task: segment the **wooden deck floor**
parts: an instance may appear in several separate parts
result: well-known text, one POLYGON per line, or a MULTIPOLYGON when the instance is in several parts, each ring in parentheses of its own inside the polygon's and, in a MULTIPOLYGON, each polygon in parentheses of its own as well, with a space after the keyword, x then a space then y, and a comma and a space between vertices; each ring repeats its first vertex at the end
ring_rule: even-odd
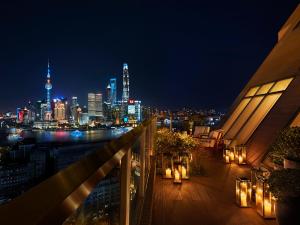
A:
POLYGON ((154 201, 152 225, 276 225, 276 220, 264 220, 257 214, 254 208, 239 208, 235 203, 235 177, 244 175, 249 176, 250 171, 247 166, 241 167, 233 164, 229 165, 224 164, 221 160, 218 160, 205 151, 198 153, 201 163, 204 170, 205 174, 200 176, 193 176, 189 181, 184 181, 182 185, 174 185, 171 180, 166 180, 157 175, 154 192, 154 201))

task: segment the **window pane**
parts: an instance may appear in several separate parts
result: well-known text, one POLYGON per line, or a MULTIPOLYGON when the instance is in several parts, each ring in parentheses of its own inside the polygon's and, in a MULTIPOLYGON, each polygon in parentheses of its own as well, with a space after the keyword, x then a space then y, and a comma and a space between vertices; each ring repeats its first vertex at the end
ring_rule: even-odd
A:
POLYGON ((226 133, 236 119, 244 109, 251 99, 249 98, 245 99, 244 98, 236 108, 229 118, 227 120, 223 126, 222 128, 224 131, 224 133, 226 133))
POLYGON ((254 113, 243 128, 241 130, 237 136, 236 139, 238 144, 245 144, 262 121, 280 97, 282 93, 277 93, 279 94, 274 94, 266 96, 266 97, 262 102, 254 113))
POLYGON ((249 97, 254 96, 257 91, 259 88, 259 86, 255 87, 254 87, 249 90, 245 96, 245 97, 249 97))
POLYGON ((227 133, 226 132, 225 138, 228 139, 234 139, 236 135, 243 125, 253 112, 264 97, 265 96, 259 96, 251 99, 251 100, 245 109, 241 114, 227 133))
POLYGON ((270 89, 273 85, 275 83, 273 82, 271 83, 269 83, 262 86, 261 87, 257 92, 256 95, 262 94, 266 94, 270 89))
POLYGON ((276 82, 276 83, 273 87, 270 92, 284 91, 286 89, 293 79, 294 78, 291 78, 283 80, 276 82))

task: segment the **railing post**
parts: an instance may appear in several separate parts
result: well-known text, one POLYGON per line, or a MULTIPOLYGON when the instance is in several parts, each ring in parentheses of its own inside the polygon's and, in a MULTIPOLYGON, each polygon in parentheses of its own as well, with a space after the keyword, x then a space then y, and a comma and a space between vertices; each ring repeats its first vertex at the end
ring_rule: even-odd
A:
POLYGON ((129 225, 130 223, 130 187, 131 167, 131 148, 129 148, 127 152, 123 157, 121 161, 121 193, 120 212, 120 225, 129 225))
POLYGON ((153 156, 155 151, 154 147, 155 149, 155 145, 154 142, 156 131, 157 121, 156 116, 151 122, 151 130, 150 128, 151 132, 150 131, 151 135, 150 133, 151 137, 150 135, 151 148, 151 156, 153 156))
POLYGON ((146 149, 145 147, 146 155, 146 169, 147 173, 148 173, 150 169, 150 165, 151 161, 150 163, 151 147, 151 124, 149 124, 146 129, 146 149))
POLYGON ((146 175, 145 166, 145 161, 146 157, 145 152, 145 144, 146 130, 145 128, 141 135, 139 139, 139 143, 140 161, 140 179, 138 193, 139 193, 139 197, 144 197, 145 189, 145 179, 146 175))

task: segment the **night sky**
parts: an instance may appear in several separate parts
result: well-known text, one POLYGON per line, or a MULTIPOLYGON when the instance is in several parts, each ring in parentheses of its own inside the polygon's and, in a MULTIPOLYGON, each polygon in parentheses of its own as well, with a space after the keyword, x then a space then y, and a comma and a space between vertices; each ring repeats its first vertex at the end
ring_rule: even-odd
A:
POLYGON ((145 1, 91 1, 52 0, 46 1, 15 3, 8 1, 0 3, 0 76, 1 80, 0 93, 0 111, 13 110, 26 104, 29 100, 34 101, 45 98, 46 93, 44 86, 46 79, 48 56, 51 60, 52 71, 53 96, 78 96, 80 104, 87 104, 87 92, 104 92, 109 78, 115 76, 118 80, 118 97, 121 97, 122 63, 128 62, 130 77, 130 97, 141 100, 147 105, 175 109, 180 107, 228 109, 236 96, 256 70, 276 42, 277 32, 298 4, 296 0, 275 1, 271 0, 203 1, 175 0, 145 1))

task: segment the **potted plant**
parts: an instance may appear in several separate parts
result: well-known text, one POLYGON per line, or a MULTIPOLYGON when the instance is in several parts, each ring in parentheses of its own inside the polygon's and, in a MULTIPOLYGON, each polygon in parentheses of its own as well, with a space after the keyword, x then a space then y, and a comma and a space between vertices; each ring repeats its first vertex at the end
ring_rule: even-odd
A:
POLYGON ((300 169, 300 127, 288 127, 281 131, 274 143, 271 146, 270 152, 271 158, 272 158, 275 165, 282 164, 287 170, 288 168, 293 169, 300 169))
POLYGON ((276 205, 276 213, 277 221, 279 225, 289 225, 300 224, 300 216, 299 212, 300 206, 300 170, 290 169, 284 169, 282 170, 274 170, 271 174, 268 180, 268 183, 270 187, 270 192, 277 198, 276 205))

